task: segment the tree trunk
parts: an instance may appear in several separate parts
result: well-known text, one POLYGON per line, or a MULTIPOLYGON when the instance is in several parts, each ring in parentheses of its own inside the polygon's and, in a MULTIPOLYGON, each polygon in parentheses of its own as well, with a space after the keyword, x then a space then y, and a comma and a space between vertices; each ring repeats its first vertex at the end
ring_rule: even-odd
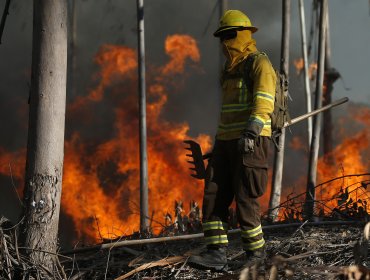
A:
MULTIPOLYGON (((331 50, 330 37, 329 14, 329 8, 328 10, 326 20, 326 33, 325 56, 325 71, 324 78, 323 105, 324 106, 332 102, 333 88, 334 90, 333 84, 340 76, 339 72, 334 68, 332 68, 331 61, 331 50)), ((331 109, 323 113, 323 147, 324 159, 327 164, 333 164, 334 162, 333 156, 331 152, 333 151, 333 135, 332 137, 333 129, 332 116, 331 109)))
POLYGON ((62 182, 64 147, 65 110, 66 98, 67 36, 67 0, 34 0, 33 42, 31 86, 29 120, 27 155, 24 198, 24 218, 21 229, 20 236, 22 244, 27 248, 26 253, 35 264, 41 264, 50 270, 54 270, 54 255, 45 252, 55 253, 57 248, 57 238, 62 182))
MULTIPOLYGON (((271 192, 269 203, 268 217, 270 221, 274 221, 278 218, 279 208, 278 208, 281 199, 282 185, 283 174, 284 160, 285 138, 285 128, 283 128, 281 134, 278 139, 278 143, 280 148, 280 152, 277 148, 275 151, 274 164, 271 192)), ((282 30, 281 53, 280 68, 280 72, 285 74, 288 79, 289 75, 289 55, 290 27, 291 5, 291 0, 283 0, 282 3, 283 15, 282 30)))
MULTIPOLYGON (((304 209, 305 217, 310 220, 314 218, 315 197, 315 190, 317 175, 317 167, 319 151, 320 142, 321 128, 322 121, 321 114, 319 114, 314 117, 313 124, 313 134, 309 156, 308 175, 306 194, 304 209)), ((322 107, 324 72, 325 50, 326 34, 326 29, 327 0, 320 0, 320 21, 318 55, 318 65, 316 83, 315 105, 315 109, 318 109, 322 107)))
POLYGON ((146 106, 146 78, 145 55, 145 44, 144 21, 144 0, 137 0, 137 14, 138 48, 138 72, 139 112, 139 124, 140 146, 140 229, 143 233, 149 231, 149 225, 148 180, 148 168, 147 145, 147 129, 146 106))
MULTIPOLYGON (((306 34, 306 24, 305 15, 304 2, 303 0, 299 0, 299 12, 300 16, 301 36, 302 42, 301 46, 302 54, 304 65, 304 81, 305 91, 306 111, 307 113, 312 111, 311 100, 311 96, 310 81, 308 67, 309 62, 308 61, 307 45, 306 34)), ((311 145, 312 135, 312 119, 308 117, 307 122, 307 141, 308 151, 311 145)))

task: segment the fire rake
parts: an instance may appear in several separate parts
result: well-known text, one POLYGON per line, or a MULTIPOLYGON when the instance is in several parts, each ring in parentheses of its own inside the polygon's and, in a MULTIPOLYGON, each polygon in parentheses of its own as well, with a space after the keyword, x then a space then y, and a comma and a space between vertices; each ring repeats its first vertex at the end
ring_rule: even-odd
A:
MULTIPOLYGON (((192 177, 202 180, 205 179, 206 172, 206 168, 204 162, 204 160, 211 158, 212 154, 210 153, 203 155, 200 145, 196 142, 192 140, 187 140, 183 141, 190 146, 184 148, 192 153, 185 155, 191 159, 186 161, 194 166, 188 169, 192 170, 196 173, 191 174, 192 177)), ((294 124, 307 119, 308 118, 335 107, 347 102, 350 99, 347 97, 345 97, 323 107, 292 119, 289 123, 287 122, 285 123, 284 128, 288 127, 294 124)))

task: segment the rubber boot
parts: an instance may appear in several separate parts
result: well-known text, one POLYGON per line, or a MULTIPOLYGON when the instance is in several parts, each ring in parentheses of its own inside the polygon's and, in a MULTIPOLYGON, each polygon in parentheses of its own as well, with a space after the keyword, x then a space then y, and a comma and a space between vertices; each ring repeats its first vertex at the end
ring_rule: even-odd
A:
POLYGON ((227 267, 226 247, 220 247, 218 248, 207 248, 207 250, 197 255, 190 256, 189 261, 188 259, 189 264, 191 264, 197 267, 217 270, 215 271, 225 270, 228 268, 227 267))

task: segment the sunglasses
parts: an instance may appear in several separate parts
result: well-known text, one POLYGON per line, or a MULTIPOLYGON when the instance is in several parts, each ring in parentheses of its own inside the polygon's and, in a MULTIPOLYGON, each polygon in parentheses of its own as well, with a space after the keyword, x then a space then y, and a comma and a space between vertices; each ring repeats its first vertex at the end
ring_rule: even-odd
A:
POLYGON ((237 36, 237 31, 238 30, 235 29, 231 30, 223 31, 219 36, 221 42, 228 40, 233 39, 237 36))

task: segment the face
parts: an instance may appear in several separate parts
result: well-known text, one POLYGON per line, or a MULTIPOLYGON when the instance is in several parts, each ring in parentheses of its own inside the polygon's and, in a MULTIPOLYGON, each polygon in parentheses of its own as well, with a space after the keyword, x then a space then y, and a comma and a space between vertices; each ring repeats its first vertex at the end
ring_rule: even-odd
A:
POLYGON ((223 52, 227 60, 231 63, 235 62, 243 53, 246 49, 249 43, 253 42, 251 35, 251 31, 240 28, 235 28, 233 29, 225 30, 219 33, 219 37, 221 44, 223 52))

